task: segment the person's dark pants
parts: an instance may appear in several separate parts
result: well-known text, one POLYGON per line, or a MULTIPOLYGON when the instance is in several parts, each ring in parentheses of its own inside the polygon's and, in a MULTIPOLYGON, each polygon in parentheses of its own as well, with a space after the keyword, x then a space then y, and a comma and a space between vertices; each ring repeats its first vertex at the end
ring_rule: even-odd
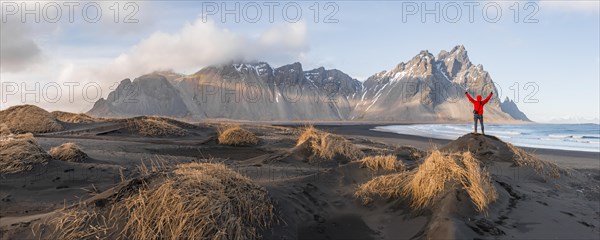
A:
POLYGON ((475 114, 474 115, 474 129, 476 134, 477 132, 477 122, 479 119, 481 126, 481 130, 482 134, 486 134, 484 132, 484 126, 483 115, 475 114))

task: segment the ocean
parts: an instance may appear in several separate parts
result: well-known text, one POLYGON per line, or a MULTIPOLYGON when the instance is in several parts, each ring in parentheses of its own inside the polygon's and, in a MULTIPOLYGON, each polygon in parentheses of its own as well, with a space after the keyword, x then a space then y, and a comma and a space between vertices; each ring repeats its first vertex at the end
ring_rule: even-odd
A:
MULTIPOLYGON (((588 124, 485 124, 486 134, 496 136, 504 141, 509 142, 517 146, 538 148, 567 150, 591 152, 600 152, 600 124, 588 124)), ((401 125, 379 126, 371 130, 428 137, 453 140, 465 134, 473 131, 473 124, 417 124, 413 125, 401 125)), ((478 132, 482 131, 478 128, 478 132)))

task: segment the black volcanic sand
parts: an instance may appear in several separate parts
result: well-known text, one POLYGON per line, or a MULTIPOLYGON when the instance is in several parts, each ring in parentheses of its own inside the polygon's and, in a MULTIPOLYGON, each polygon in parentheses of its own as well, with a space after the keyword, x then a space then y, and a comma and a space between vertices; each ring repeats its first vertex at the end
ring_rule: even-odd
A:
MULTIPOLYGON (((490 205, 487 214, 477 213, 463 190, 450 192, 433 207, 418 211, 411 209, 407 199, 378 199, 365 206, 352 195, 356 187, 379 175, 361 167, 359 163, 339 161, 311 164, 305 161, 311 155, 301 146, 295 146, 299 131, 295 126, 254 125, 245 127, 258 135, 260 142, 255 146, 238 147, 218 145, 216 139, 217 124, 201 124, 195 127, 185 127, 188 133, 185 137, 168 136, 157 138, 144 137, 129 132, 119 121, 84 124, 68 124, 63 132, 36 135, 39 144, 46 150, 66 142, 76 142, 90 157, 85 163, 50 161, 47 165, 35 167, 32 171, 0 176, 0 239, 33 239, 32 227, 54 215, 63 207, 88 199, 93 195, 119 185, 122 181, 139 175, 138 165, 169 164, 193 162, 223 162, 266 188, 274 201, 278 220, 271 229, 262 232, 264 239, 410 239, 414 238, 523 239, 598 239, 600 235, 600 161, 598 154, 552 150, 536 150, 537 156, 568 168, 568 173, 555 180, 540 176, 528 167, 517 167, 509 161, 487 161, 499 199, 490 205)), ((463 143, 371 131, 374 125, 318 126, 318 128, 345 136, 367 154, 395 154, 411 170, 420 164, 420 159, 414 159, 405 146, 413 146, 426 151, 434 147, 449 149, 463 143)), ((490 137, 465 136, 495 146, 502 144, 490 137)))

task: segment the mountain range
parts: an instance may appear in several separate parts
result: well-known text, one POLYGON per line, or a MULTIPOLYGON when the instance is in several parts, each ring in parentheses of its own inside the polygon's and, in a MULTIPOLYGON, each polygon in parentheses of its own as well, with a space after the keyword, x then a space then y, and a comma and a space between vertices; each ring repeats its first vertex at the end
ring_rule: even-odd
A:
MULTIPOLYGON (((88 113, 89 115, 120 117, 146 115, 157 115, 184 118, 200 119, 273 120, 288 121, 292 120, 331 121, 351 120, 358 121, 419 121, 436 122, 472 120, 472 107, 464 95, 465 90, 474 95, 486 96, 491 92, 497 92, 490 75, 481 65, 471 64, 464 46, 460 45, 453 48, 450 52, 442 51, 436 56, 426 51, 422 51, 410 60, 399 64, 389 70, 377 73, 362 82, 336 69, 326 69, 322 67, 305 71, 299 62, 275 68, 265 62, 232 63, 206 67, 193 74, 185 75, 169 72, 156 72, 139 77, 133 80, 126 79, 105 99, 99 99, 88 113)), ((530 121, 509 98, 502 103, 496 93, 485 107, 485 118, 497 121, 530 121)))

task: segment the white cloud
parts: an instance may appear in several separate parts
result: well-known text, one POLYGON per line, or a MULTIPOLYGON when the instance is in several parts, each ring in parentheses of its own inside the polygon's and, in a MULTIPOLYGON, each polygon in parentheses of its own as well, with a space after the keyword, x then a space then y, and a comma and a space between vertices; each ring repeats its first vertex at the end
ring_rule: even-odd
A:
POLYGON ((146 39, 142 40, 128 51, 115 59, 113 65, 132 73, 145 73, 161 69, 173 69, 181 71, 199 70, 200 67, 232 61, 253 60, 280 61, 291 61, 296 60, 308 49, 306 25, 302 23, 279 25, 267 30, 257 38, 252 38, 240 35, 225 29, 218 28, 213 22, 204 23, 199 19, 195 22, 186 24, 181 30, 172 34, 161 32, 156 32, 146 39))
MULTIPOLYGON (((190 73, 197 71, 206 66, 234 61, 244 61, 261 60, 276 64, 282 64, 300 60, 304 54, 309 48, 306 24, 302 22, 291 24, 275 25, 261 33, 252 37, 240 34, 221 28, 211 22, 203 23, 200 19, 192 23, 188 23, 174 33, 156 32, 126 50, 121 54, 112 58, 95 58, 87 55, 90 46, 66 48, 70 52, 81 52, 66 57, 60 55, 63 50, 53 52, 51 61, 44 64, 44 68, 33 71, 17 73, 2 73, 3 82, 9 81, 19 84, 26 83, 29 88, 34 88, 34 82, 41 82, 42 87, 48 82, 56 82, 62 86, 69 82, 75 82, 79 84, 75 89, 74 101, 69 101, 68 88, 63 87, 61 101, 54 103, 48 103, 43 101, 39 103, 31 102, 32 97, 28 97, 26 102, 20 101, 19 94, 10 96, 8 102, 4 102, 0 108, 18 104, 31 103, 38 105, 50 110, 62 110, 78 112, 84 112, 90 109, 94 103, 84 99, 83 88, 86 84, 94 84, 101 88, 103 97, 107 96, 117 83, 126 78, 132 79, 152 71, 170 69, 181 72, 190 73)), ((93 93, 88 99, 96 97, 93 93)), ((90 88, 92 94, 94 89, 90 88)))
POLYGON ((38 44, 33 38, 28 25, 16 22, 8 22, 4 23, 0 23, 0 60, 1 64, 0 71, 5 72, 19 72, 28 69, 33 64, 40 62, 42 59, 42 50, 38 44))
POLYGON ((596 13, 600 12, 600 0, 594 0, 574 1, 570 1, 562 0, 564 1, 546 0, 540 0, 539 3, 540 11, 545 11, 547 10, 557 12, 582 13, 596 13))

